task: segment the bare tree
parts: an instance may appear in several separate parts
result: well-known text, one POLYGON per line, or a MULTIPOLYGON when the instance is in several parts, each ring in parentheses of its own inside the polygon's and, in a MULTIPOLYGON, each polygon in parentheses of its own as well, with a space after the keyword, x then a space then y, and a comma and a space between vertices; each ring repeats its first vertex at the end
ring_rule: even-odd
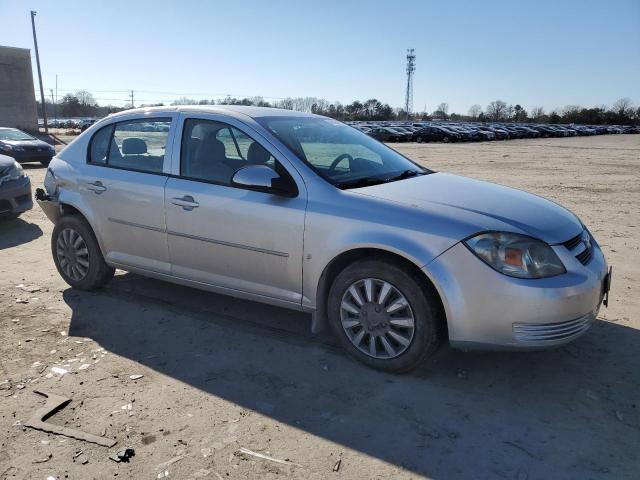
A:
POLYGON ((96 106, 97 104, 96 100, 95 99, 91 93, 85 90, 78 90, 80 91, 76 91, 75 96, 78 100, 81 106, 96 106))
POLYGON ((504 101, 500 100, 496 100, 491 102, 486 109, 486 115, 493 121, 498 121, 503 120, 507 113, 507 105, 504 101))
POLYGON ((449 103, 443 102, 439 104, 436 110, 443 113, 445 117, 447 116, 449 107, 448 104, 449 103))
POLYGON ((633 103, 630 98, 626 97, 617 100, 613 105, 612 110, 616 113, 621 116, 629 115, 631 112, 633 107, 633 103))
POLYGON ((482 112, 482 108, 480 105, 476 104, 474 105, 473 105, 469 108, 468 115, 474 119, 477 119, 482 112))
POLYGON ((545 117, 545 112, 543 107, 532 107, 531 112, 531 116, 535 121, 539 121, 545 117))

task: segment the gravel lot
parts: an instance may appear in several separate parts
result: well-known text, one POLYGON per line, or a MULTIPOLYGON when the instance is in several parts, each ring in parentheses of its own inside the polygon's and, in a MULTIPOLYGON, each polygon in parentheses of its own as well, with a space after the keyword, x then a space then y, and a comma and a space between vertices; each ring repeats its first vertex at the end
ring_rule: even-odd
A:
MULTIPOLYGON (((465 353, 444 348, 432 364, 410 375, 392 376, 368 370, 344 356, 328 335, 310 336, 307 315, 214 295, 119 272, 109 287, 97 293, 72 292, 56 273, 48 247, 52 226, 37 206, 18 220, 0 224, 0 479, 170 478, 179 479, 273 478, 338 479, 393 478, 472 479, 480 478, 531 479, 640 479, 640 156, 640 134, 579 138, 524 140, 471 144, 401 144, 394 147, 429 167, 522 188, 560 202, 578 214, 591 229, 614 268, 611 304, 588 334, 567 347, 538 353, 465 353), (72 398, 72 402, 49 421, 118 440, 111 449, 22 427, 44 401, 35 391, 42 390, 72 398), (115 463, 107 457, 125 446, 136 449, 130 463, 115 463), (240 452, 241 448, 293 463, 277 463, 240 452), (68 374, 51 374, 51 367, 65 368, 68 374)), ((35 165, 27 168, 35 186, 41 186, 45 169, 35 165)))

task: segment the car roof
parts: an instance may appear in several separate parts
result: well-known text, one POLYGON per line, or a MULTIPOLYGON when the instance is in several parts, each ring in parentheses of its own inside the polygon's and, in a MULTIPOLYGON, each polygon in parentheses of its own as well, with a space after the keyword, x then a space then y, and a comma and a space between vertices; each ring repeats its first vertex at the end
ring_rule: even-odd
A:
POLYGON ((183 105, 179 106, 145 107, 127 110, 109 115, 109 118, 115 118, 121 116, 128 116, 134 114, 162 113, 177 112, 183 112, 229 114, 241 114, 253 118, 280 116, 287 117, 319 117, 321 116, 285 109, 265 107, 234 105, 183 105))

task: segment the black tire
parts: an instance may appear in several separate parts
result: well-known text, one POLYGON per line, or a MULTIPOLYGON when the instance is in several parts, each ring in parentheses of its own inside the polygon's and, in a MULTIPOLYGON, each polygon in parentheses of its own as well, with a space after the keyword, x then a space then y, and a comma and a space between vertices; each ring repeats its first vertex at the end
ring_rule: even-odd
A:
POLYGON ((51 158, 46 158, 48 159, 44 159, 40 160, 41 165, 45 166, 46 167, 50 164, 51 160, 51 158))
POLYGON ((450 138, 446 136, 443 138, 443 142, 445 143, 449 143, 450 139, 450 138))
POLYGON ((0 216, 0 221, 10 221, 18 218, 21 214, 22 213, 12 213, 8 214, 0 216))
POLYGON ((62 217, 56 224, 53 231, 51 239, 51 249, 55 265, 59 273, 66 282, 72 287, 81 290, 94 290, 103 286, 111 280, 115 273, 115 269, 106 264, 98 243, 90 225, 81 217, 77 215, 68 215, 62 217), (82 278, 78 279, 74 279, 65 272, 65 269, 61 267, 60 260, 57 250, 57 240, 65 229, 70 229, 78 233, 86 245, 88 252, 88 270, 82 278))
POLYGON ((417 143, 421 143, 423 142, 423 138, 420 136, 419 135, 416 139, 417 143))
POLYGON ((391 261, 383 260, 360 260, 346 267, 335 279, 330 290, 327 305, 328 320, 332 330, 345 350, 353 357, 362 363, 374 369, 392 373, 402 373, 410 371, 422 364, 437 351, 440 341, 442 328, 444 320, 436 293, 422 286, 421 282, 410 271, 391 261), (356 282, 368 278, 374 278, 389 283, 404 295, 413 313, 415 329, 411 342, 404 352, 393 358, 385 359, 375 358, 362 352, 351 342, 342 326, 340 311, 343 295, 356 282))

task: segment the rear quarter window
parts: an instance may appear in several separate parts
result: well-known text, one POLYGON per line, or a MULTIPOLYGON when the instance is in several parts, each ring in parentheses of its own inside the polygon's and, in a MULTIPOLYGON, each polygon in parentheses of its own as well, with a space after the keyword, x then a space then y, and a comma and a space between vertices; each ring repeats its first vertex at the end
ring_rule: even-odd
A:
POLYGON ((87 163, 101 165, 106 165, 109 147, 110 142, 113 130, 113 125, 104 127, 94 134, 90 142, 87 163))

